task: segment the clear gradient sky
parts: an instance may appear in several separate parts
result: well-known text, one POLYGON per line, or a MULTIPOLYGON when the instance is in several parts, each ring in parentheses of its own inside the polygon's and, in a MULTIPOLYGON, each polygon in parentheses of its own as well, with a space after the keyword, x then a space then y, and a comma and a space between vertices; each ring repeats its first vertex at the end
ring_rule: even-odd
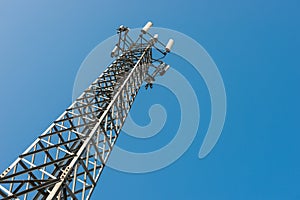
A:
MULTIPOLYGON (((300 161, 299 108, 300 63, 299 58, 300 36, 300 2, 296 0, 263 1, 259 0, 245 1, 232 0, 168 1, 100 1, 31 1, 0 0, 0 9, 0 172, 9 166, 34 140, 41 133, 69 106, 72 100, 73 83, 80 65, 89 52, 99 43, 115 33, 115 28, 122 24, 132 27, 139 27, 149 20, 153 21, 156 27, 165 27, 183 32, 198 41, 207 51, 215 61, 223 78, 226 89, 228 106, 226 122, 221 138, 209 156, 202 160, 198 159, 198 152, 210 118, 209 95, 201 78, 197 76, 181 61, 171 67, 182 68, 182 73, 189 77, 192 84, 198 84, 196 88, 198 98, 202 99, 201 110, 201 122, 198 135, 186 153, 172 165, 159 171, 145 174, 129 174, 106 168, 91 199, 158 199, 251 200, 255 199, 268 200, 300 200, 300 161)), ((139 95, 131 113, 139 124, 148 124, 148 106, 157 102, 164 104, 167 111, 175 113, 178 106, 175 100, 159 101, 159 96, 172 94, 164 93, 159 87, 150 93, 143 90, 139 95)), ((178 126, 178 116, 172 114, 165 128, 157 137, 143 141, 124 135, 119 138, 120 146, 142 151, 162 146, 172 138, 172 130, 178 126)))

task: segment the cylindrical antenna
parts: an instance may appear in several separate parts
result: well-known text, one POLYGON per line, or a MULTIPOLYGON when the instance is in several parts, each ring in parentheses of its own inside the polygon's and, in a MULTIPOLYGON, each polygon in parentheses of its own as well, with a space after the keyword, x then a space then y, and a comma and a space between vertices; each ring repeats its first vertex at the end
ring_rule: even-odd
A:
POLYGON ((174 43, 174 40, 173 39, 169 39, 169 40, 165 48, 166 52, 169 53, 170 52, 172 47, 174 43))
POLYGON ((116 45, 112 51, 111 53, 111 57, 115 57, 116 55, 116 51, 118 50, 118 46, 116 45))
POLYGON ((158 41, 158 34, 155 34, 153 37, 153 41, 156 42, 158 41))
POLYGON ((170 67, 170 65, 166 65, 160 72, 160 76, 163 76, 170 67))
POLYGON ((143 28, 141 31, 143 34, 146 34, 151 27, 152 26, 152 22, 149 21, 143 28))

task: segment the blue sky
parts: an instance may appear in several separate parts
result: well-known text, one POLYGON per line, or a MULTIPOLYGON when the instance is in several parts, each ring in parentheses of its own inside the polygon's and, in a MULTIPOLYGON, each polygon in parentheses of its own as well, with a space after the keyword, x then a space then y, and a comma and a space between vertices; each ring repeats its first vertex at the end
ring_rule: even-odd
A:
MULTIPOLYGON (((228 0, 224 1, 128 1, 124 2, 111 1, 107 2, 93 1, 86 2, 64 1, 25 1, 1 0, 0 5, 0 118, 1 125, 0 138, 0 170, 4 170, 22 152, 29 146, 72 101, 72 90, 77 71, 87 54, 99 43, 115 33, 115 28, 122 24, 132 27, 139 27, 149 20, 153 21, 155 26, 173 29, 185 33, 199 42, 213 58, 219 69, 226 87, 228 107, 225 125, 221 138, 212 152, 203 160, 198 160, 198 152, 209 121, 209 95, 200 76, 195 75, 190 68, 182 69, 182 73, 189 77, 192 84, 198 84, 196 90, 198 98, 202 99, 201 110, 202 121, 196 138, 186 153, 178 160, 167 168, 147 174, 129 174, 106 168, 91 199, 107 198, 120 199, 205 199, 209 200, 230 199, 292 199, 300 199, 299 184, 300 173, 298 117, 300 96, 299 91, 300 63, 299 59, 300 29, 299 1, 261 1, 257 0, 247 1, 228 0)), ((143 141, 123 136, 118 140, 121 146, 130 148, 136 144, 141 152, 143 146, 152 150, 166 143, 172 136, 172 127, 178 126, 178 116, 174 115, 168 121, 166 128, 152 141, 143 141)), ((141 92, 136 101, 132 111, 133 118, 142 124, 147 122, 147 104, 155 103, 163 92, 159 87, 149 95, 145 90, 141 92)), ((169 103, 164 101, 167 110, 177 106, 176 100, 169 103)), ((180 61, 181 66, 188 63, 180 61)))

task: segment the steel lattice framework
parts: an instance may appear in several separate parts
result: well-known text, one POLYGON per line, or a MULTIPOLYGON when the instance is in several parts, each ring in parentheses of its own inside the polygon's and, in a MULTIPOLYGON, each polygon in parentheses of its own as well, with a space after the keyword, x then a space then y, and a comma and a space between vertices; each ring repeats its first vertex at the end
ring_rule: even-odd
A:
POLYGON ((146 89, 149 85, 152 89, 152 83, 157 74, 163 75, 169 67, 159 59, 152 58, 152 51, 156 50, 165 56, 173 44, 173 40, 170 40, 163 51, 155 45, 162 44, 158 39, 157 35, 152 36, 148 31, 152 24, 149 21, 142 30, 141 34, 135 42, 128 36, 129 28, 122 26, 118 29, 119 40, 116 46, 112 52, 112 57, 116 57, 114 62, 74 101, 70 107, 66 109, 60 117, 51 124, 49 128, 34 141, 0 176, 0 197, 6 199, 89 199, 103 170, 103 169, 117 139, 128 113, 143 82, 146 81, 146 89))

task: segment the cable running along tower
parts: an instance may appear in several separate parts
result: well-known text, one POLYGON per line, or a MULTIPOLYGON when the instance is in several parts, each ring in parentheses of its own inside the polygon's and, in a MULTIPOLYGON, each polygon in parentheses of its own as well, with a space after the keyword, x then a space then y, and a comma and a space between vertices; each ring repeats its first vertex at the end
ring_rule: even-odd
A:
POLYGON ((169 68, 162 60, 170 50, 174 42, 171 38, 166 45, 159 41, 157 34, 153 35, 148 32, 153 23, 148 22, 143 28, 137 39, 133 40, 129 35, 129 28, 121 25, 117 30, 119 37, 118 42, 111 52, 111 56, 116 58, 107 68, 62 114, 58 119, 53 122, 47 130, 43 133, 0 175, 0 199, 14 199, 18 200, 25 199, 61 200, 68 199, 90 199, 92 193, 102 172, 106 162, 111 152, 134 100, 143 82, 147 82, 145 88, 151 88, 156 76, 164 74, 169 68), (157 59, 151 56, 160 54, 161 58, 157 59))

